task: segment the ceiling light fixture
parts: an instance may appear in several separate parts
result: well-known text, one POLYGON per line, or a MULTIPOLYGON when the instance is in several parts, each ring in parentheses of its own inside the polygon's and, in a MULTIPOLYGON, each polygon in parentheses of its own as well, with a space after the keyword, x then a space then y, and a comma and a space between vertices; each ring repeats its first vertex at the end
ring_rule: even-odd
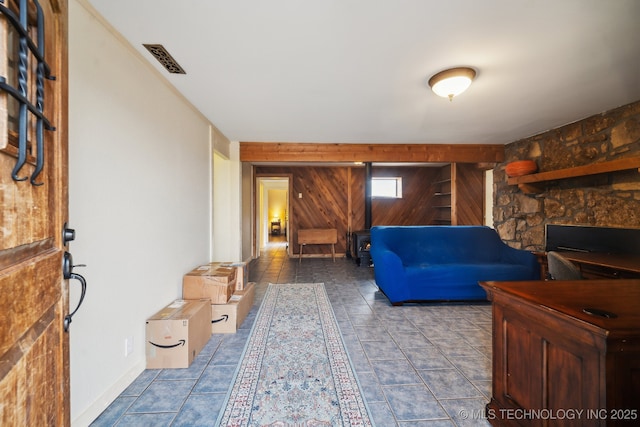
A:
POLYGON ((476 71, 474 69, 467 67, 458 67, 441 71, 430 78, 428 83, 434 93, 442 97, 448 98, 452 102, 453 97, 458 95, 465 91, 470 85, 476 75, 476 71))

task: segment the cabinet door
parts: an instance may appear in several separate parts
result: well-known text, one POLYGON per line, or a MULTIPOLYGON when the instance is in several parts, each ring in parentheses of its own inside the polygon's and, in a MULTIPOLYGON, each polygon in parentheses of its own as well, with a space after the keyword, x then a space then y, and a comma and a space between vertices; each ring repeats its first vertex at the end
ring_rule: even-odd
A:
MULTIPOLYGON (((531 311, 519 304, 516 309, 502 306, 494 306, 494 332, 493 398, 497 403, 499 408, 531 411, 548 410, 548 414, 556 414, 568 410, 586 410, 606 407, 604 358, 602 349, 597 345, 596 340, 587 340, 579 325, 570 325, 566 319, 561 319, 531 311)), ((563 419, 563 426, 583 426, 586 419, 563 419)), ((545 425, 544 417, 532 416, 529 425, 538 426, 545 425)), ((596 426, 600 420, 592 420, 596 426)))
POLYGON ((622 339, 614 345, 610 346, 608 355, 607 366, 607 408, 619 410, 616 414, 620 420, 611 420, 610 425, 637 425, 640 414, 640 340, 636 338, 634 339, 622 339))

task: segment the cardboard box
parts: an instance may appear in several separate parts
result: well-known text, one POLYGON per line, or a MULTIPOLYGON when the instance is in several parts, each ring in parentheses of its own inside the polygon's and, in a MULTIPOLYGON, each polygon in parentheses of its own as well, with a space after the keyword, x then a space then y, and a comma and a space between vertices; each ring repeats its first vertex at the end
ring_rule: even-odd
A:
POLYGON ((235 290, 241 290, 245 289, 248 283, 249 275, 249 271, 248 266, 250 265, 246 262, 237 262, 233 263, 223 263, 220 265, 224 267, 235 268, 236 270, 236 281, 235 290))
POLYGON ((196 356, 202 349, 210 338, 211 334, 210 301, 206 299, 202 300, 176 300, 146 320, 146 353, 147 369, 188 368, 196 356))
POLYGON ((183 276, 183 299, 196 299, 209 298, 211 304, 223 304, 227 302, 235 290, 236 276, 236 268, 228 267, 224 267, 219 262, 200 266, 183 276))
POLYGON ((235 292, 227 304, 211 304, 211 333, 235 333, 242 324, 251 308, 253 304, 255 292, 255 283, 250 282, 244 290, 235 292))

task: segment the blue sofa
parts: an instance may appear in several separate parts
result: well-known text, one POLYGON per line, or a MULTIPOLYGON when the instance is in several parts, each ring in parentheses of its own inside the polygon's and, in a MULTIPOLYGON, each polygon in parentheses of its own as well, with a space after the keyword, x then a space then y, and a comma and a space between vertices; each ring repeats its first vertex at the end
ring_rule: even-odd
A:
POLYGON ((536 256, 530 252, 512 248, 504 243, 494 229, 484 226, 376 226, 371 229, 371 246, 370 253, 374 266, 374 272, 376 284, 394 305, 400 305, 404 302, 434 300, 464 301, 469 300, 486 300, 486 294, 477 282, 490 280, 499 281, 538 280, 540 276, 540 268, 536 256))

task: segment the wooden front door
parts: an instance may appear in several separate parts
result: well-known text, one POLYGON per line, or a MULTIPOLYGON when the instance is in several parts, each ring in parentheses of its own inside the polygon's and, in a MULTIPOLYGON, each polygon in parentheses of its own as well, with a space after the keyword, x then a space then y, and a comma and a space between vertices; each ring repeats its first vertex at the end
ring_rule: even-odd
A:
POLYGON ((0 426, 69 426, 69 337, 62 325, 68 312, 68 283, 63 276, 62 268, 65 245, 62 231, 67 219, 67 27, 67 0, 4 0, 0 5, 0 313, 0 426))

